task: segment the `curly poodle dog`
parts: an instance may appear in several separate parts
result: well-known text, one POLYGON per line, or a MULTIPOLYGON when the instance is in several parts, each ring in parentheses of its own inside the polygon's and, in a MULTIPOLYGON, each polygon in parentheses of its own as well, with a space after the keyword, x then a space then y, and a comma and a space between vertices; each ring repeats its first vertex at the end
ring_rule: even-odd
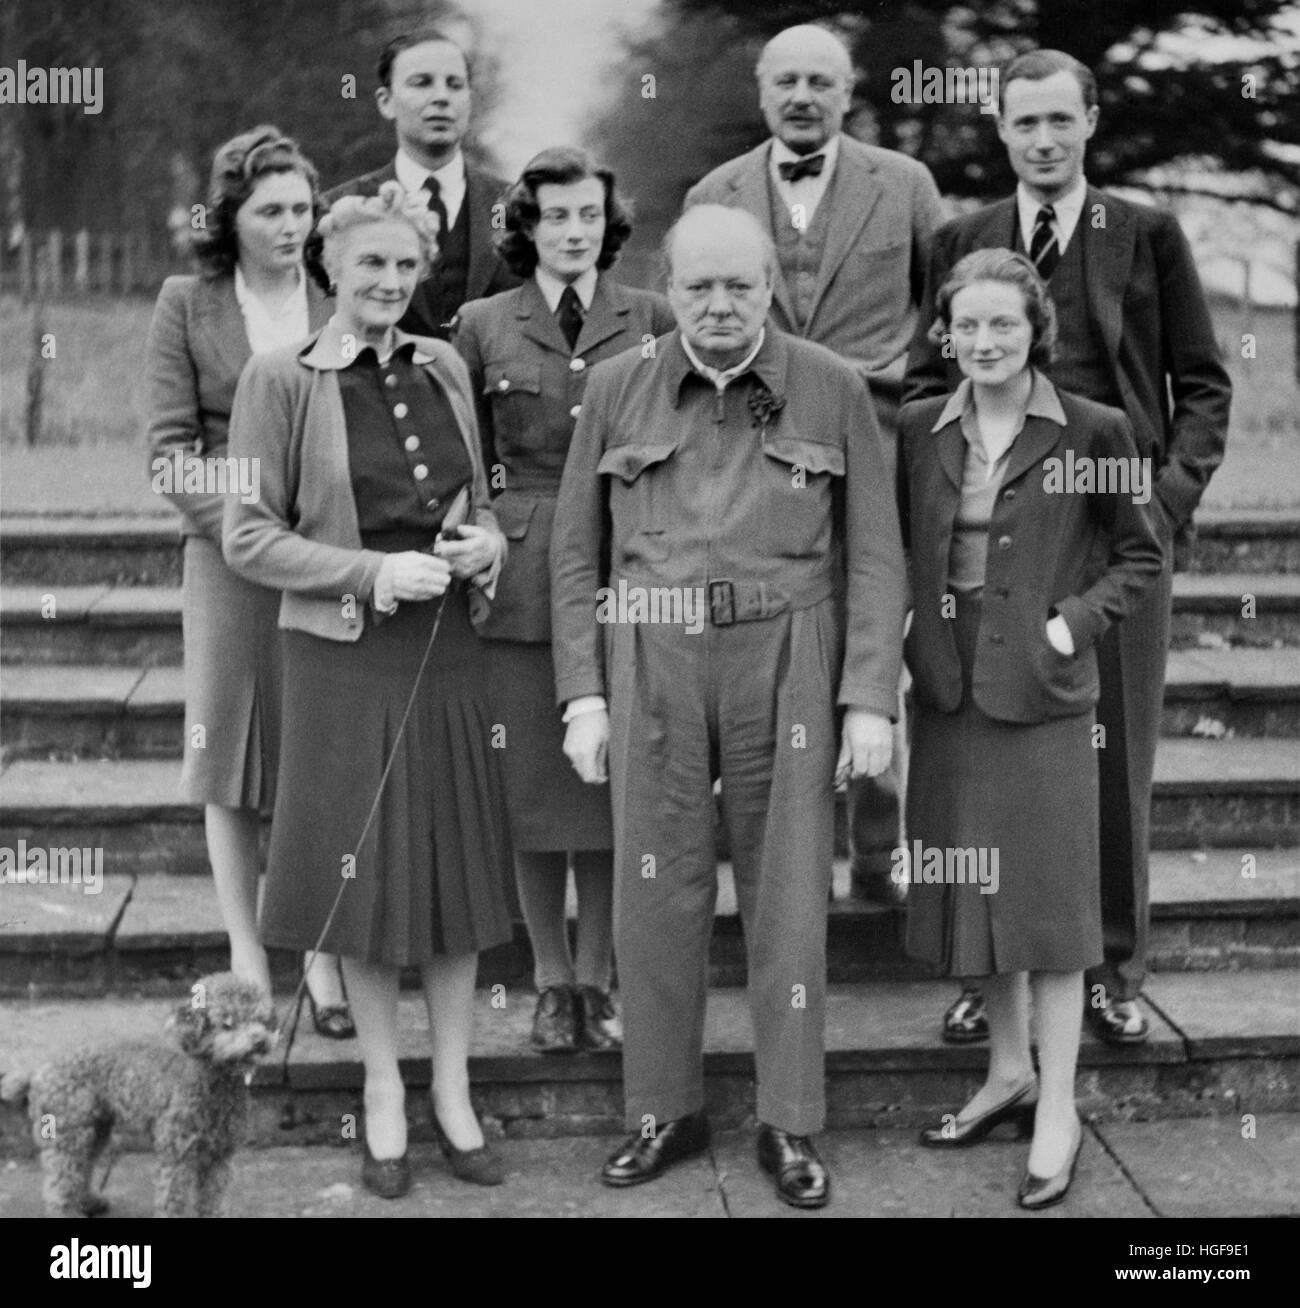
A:
POLYGON ((230 1160, 242 1141, 247 1115, 247 1076, 257 1058, 270 1050, 276 1038, 270 998, 258 987, 225 973, 202 978, 167 1023, 180 1050, 158 1043, 132 1042, 74 1052, 52 1060, 33 1075, 29 1093, 29 1114, 42 1163, 45 1207, 50 1216, 90 1216, 105 1211, 109 1204, 90 1189, 92 1168, 108 1147, 114 1131, 151 1135, 157 1159, 154 1212, 158 1216, 220 1216, 231 1172, 230 1160))

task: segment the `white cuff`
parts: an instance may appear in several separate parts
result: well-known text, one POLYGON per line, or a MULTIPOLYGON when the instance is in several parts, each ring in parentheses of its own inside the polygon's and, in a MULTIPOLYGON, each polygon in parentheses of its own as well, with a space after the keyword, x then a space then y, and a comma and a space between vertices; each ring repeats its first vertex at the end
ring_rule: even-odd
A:
POLYGON ((566 724, 581 714, 594 711, 607 711, 607 701, 603 695, 588 695, 578 697, 568 702, 563 711, 562 722, 566 724))

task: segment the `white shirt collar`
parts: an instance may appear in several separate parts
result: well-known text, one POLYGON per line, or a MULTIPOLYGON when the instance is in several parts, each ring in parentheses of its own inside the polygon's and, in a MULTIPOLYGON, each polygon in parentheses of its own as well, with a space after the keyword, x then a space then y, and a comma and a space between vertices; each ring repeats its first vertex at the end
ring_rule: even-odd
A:
POLYGON ((695 370, 708 379, 721 391, 733 380, 748 370, 764 344, 765 327, 760 330, 756 344, 747 356, 737 364, 725 370, 720 370, 702 362, 683 333, 680 338, 684 351, 695 370))
POLYGON ((455 225, 466 191, 466 166, 464 157, 459 148, 448 163, 436 170, 429 170, 399 147, 394 162, 395 176, 408 193, 418 193, 424 190, 426 180, 431 176, 438 181, 441 200, 447 213, 449 225, 455 225))
MULTIPOLYGON (((1055 215, 1054 223, 1059 251, 1064 252, 1078 224, 1086 199, 1087 185, 1086 178, 1081 174, 1072 188, 1064 195, 1052 202, 1055 215)), ((1016 196, 1022 241, 1026 250, 1030 248, 1034 228, 1042 202, 1031 196, 1022 181, 1017 186, 1016 196)))
POLYGON ((273 309, 249 287, 240 265, 235 263, 234 290, 244 320, 250 348, 255 355, 295 343, 305 338, 309 331, 309 314, 306 279, 301 265, 296 269, 297 281, 295 288, 278 307, 273 309))
MULTIPOLYGON (((549 273, 539 264, 535 271, 535 279, 551 312, 556 313, 564 288, 569 284, 549 273)), ((598 270, 593 266, 585 271, 572 283, 584 311, 590 310, 598 278, 598 270)))
MULTIPOLYGON (((778 138, 772 137, 769 168, 774 178, 779 178, 779 164, 783 162, 792 162, 810 156, 798 154, 778 138)), ((828 181, 834 170, 838 156, 839 134, 837 133, 822 147, 810 154, 823 154, 826 161, 819 179, 810 180, 828 181)))

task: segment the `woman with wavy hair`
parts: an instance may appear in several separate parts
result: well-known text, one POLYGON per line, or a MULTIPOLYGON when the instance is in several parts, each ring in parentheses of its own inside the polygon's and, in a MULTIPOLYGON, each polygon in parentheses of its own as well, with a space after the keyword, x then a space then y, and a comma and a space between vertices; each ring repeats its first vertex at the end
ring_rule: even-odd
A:
MULTIPOLYGON (((505 734, 504 758, 518 891, 534 952, 537 999, 531 1041, 543 1053, 619 1049, 621 1030, 611 997, 613 844, 608 784, 586 785, 566 763, 551 653, 549 547, 559 485, 590 365, 673 329, 674 318, 663 296, 622 286, 606 275, 632 230, 627 208, 617 195, 613 175, 579 150, 560 147, 536 154, 507 195, 499 252, 513 272, 527 279, 519 288, 464 305, 453 340, 470 368, 498 520, 511 545, 490 615, 479 633, 489 639, 491 694, 505 734), (578 907, 576 960, 570 950, 565 916, 569 860, 574 868, 578 907)), ((581 712, 581 704, 570 706, 566 721, 581 712)))
MULTIPOLYGON (((224 459, 231 406, 240 372, 251 356, 298 342, 326 321, 325 297, 304 273, 304 244, 321 210, 316 170, 294 142, 272 126, 260 126, 229 139, 215 153, 204 226, 195 231, 193 245, 202 273, 168 278, 160 291, 146 348, 151 475, 181 513, 184 542, 183 598, 185 737, 181 787, 185 799, 203 805, 207 847, 235 974, 270 991, 269 963, 256 929, 259 868, 259 811, 273 802, 279 734, 280 680, 276 592, 234 575, 221 555, 223 494, 184 490, 176 471, 192 458, 224 459)), ((354 1035, 335 960, 321 954, 306 978, 316 1030, 330 1038, 354 1035)))

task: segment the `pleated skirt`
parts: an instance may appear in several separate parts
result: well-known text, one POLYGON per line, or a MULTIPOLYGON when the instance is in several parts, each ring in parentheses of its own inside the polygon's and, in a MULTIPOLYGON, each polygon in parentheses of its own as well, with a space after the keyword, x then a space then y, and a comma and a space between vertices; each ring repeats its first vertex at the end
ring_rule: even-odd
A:
POLYGON ((503 759, 514 848, 532 852, 603 851, 614 848, 609 785, 584 784, 563 752, 565 728, 555 700, 555 673, 549 644, 485 640, 494 717, 504 728, 503 759))
POLYGON ((265 944, 297 950, 314 947, 324 930, 323 950, 378 964, 412 966, 439 956, 478 952, 512 938, 509 887, 513 872, 504 787, 486 691, 484 650, 469 621, 465 592, 458 584, 447 594, 443 616, 405 728, 398 733, 437 612, 437 602, 402 604, 392 618, 367 626, 356 643, 332 642, 297 631, 282 632, 284 661, 283 746, 260 926, 265 944), (363 840, 362 832, 377 794, 378 805, 363 840), (392 767, 380 787, 390 754, 392 767))
POLYGON ((1102 962, 1099 875, 1098 765, 1092 741, 1093 713, 1025 725, 991 719, 974 703, 970 686, 981 613, 980 597, 960 595, 954 629, 963 671, 963 700, 956 713, 915 705, 906 802, 906 827, 912 874, 908 890, 907 951, 946 975, 969 977, 1024 971, 1078 971, 1102 962), (983 858, 983 880, 972 879, 968 869, 983 858))
POLYGON ((184 659, 185 731, 180 789, 186 802, 269 810, 274 799, 280 737, 281 655, 278 622, 280 593, 241 579, 225 563, 219 545, 201 536, 185 537, 182 601, 184 659))

